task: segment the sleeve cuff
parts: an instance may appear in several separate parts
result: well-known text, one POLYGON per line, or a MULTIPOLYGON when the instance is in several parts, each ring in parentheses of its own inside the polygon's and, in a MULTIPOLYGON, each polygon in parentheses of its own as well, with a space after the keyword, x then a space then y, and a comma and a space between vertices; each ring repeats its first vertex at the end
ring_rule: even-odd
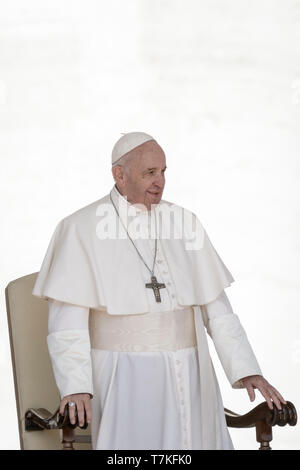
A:
POLYGON ((225 373, 233 389, 240 388, 245 388, 240 379, 250 375, 263 375, 257 360, 248 339, 245 331, 237 315, 233 313, 232 314, 224 315, 209 320, 209 326, 212 340, 225 373))
POLYGON ((47 342, 49 354, 51 359, 54 376, 61 398, 71 394, 80 393, 89 393, 93 398, 93 387, 90 340, 89 331, 85 329, 74 329, 72 330, 63 330, 51 333, 47 337, 47 342))

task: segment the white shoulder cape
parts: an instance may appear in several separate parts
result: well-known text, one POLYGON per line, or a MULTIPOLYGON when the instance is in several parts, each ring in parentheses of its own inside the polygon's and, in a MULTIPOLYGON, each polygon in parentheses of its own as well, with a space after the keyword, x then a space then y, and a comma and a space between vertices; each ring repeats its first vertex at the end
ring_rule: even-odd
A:
MULTIPOLYGON (((61 220, 56 227, 51 239, 33 290, 33 295, 46 299, 50 298, 95 309, 105 307, 110 314, 126 314, 147 313, 149 309, 145 288, 140 269, 140 260, 129 238, 109 239, 100 239, 97 235, 97 226, 102 205, 109 204, 109 194, 103 198, 77 211, 61 220)), ((224 288, 230 285, 234 280, 231 274, 214 248, 206 232, 198 218, 192 212, 184 210, 195 219, 200 243, 193 249, 186 249, 187 244, 191 239, 184 236, 180 239, 172 238, 161 238, 161 245, 168 263, 176 291, 179 305, 202 305, 214 300, 224 288)), ((171 207, 178 210, 184 208, 161 200, 166 208, 171 207)))

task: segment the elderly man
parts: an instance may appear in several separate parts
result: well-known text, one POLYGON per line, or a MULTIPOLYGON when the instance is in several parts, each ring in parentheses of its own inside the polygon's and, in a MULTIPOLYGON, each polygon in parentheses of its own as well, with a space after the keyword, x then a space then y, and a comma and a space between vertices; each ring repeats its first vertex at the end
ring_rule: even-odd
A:
POLYGON ((224 291, 234 280, 231 274, 217 253, 200 221, 194 213, 162 199, 165 182, 166 160, 163 150, 153 137, 140 131, 125 134, 116 142, 112 154, 112 171, 115 183, 109 194, 62 219, 57 226, 51 240, 33 291, 35 295, 49 300, 49 333, 47 340, 55 377, 61 398, 60 413, 68 405, 72 422, 77 409, 79 424, 83 424, 85 413, 91 428, 93 449, 234 449, 226 424, 222 399, 208 348, 206 332, 210 335, 232 388, 246 388, 252 402, 255 397, 255 387, 261 392, 270 408, 286 403, 282 396, 264 377, 243 328, 224 291))

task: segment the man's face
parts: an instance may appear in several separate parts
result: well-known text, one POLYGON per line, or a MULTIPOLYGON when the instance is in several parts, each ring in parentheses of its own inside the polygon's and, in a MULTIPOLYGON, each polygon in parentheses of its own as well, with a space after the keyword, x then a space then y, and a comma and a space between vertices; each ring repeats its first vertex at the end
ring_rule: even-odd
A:
POLYGON ((166 159, 163 151, 157 143, 153 141, 147 141, 133 150, 127 165, 129 172, 127 173, 124 168, 119 168, 114 174, 120 176, 116 178, 117 187, 123 196, 127 196, 128 203, 137 204, 143 204, 149 211, 151 208, 151 204, 158 204, 162 198, 165 182, 166 159))

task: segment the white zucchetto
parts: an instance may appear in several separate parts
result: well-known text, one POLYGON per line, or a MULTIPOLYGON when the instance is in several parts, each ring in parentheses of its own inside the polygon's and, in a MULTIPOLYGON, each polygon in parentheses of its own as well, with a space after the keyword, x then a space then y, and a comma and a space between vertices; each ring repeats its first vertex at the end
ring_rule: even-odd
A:
POLYGON ((114 166, 124 155, 138 146, 150 140, 156 140, 152 136, 143 132, 130 132, 123 135, 115 144, 112 151, 112 166, 114 166))

